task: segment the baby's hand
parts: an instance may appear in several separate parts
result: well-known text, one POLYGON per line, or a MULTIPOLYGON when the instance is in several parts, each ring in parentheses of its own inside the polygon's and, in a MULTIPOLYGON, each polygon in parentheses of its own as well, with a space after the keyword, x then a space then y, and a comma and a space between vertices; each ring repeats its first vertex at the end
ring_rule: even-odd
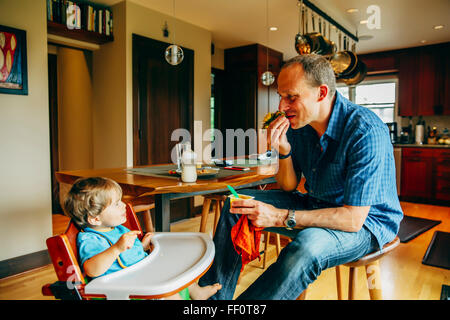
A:
POLYGON ((131 248, 133 245, 137 237, 141 232, 139 231, 130 231, 130 232, 123 234, 119 239, 115 245, 121 253, 131 248))
POLYGON ((146 233, 142 239, 141 241, 144 249, 144 251, 150 250, 151 248, 151 238, 153 237, 154 233, 146 233))

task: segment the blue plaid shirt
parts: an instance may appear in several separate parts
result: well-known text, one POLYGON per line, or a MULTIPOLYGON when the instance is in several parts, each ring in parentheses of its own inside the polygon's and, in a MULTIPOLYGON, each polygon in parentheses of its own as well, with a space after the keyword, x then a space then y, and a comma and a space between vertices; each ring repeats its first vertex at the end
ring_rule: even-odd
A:
POLYGON ((397 235, 403 214, 397 195, 395 165, 392 145, 387 127, 378 116, 368 109, 354 104, 336 92, 336 98, 326 133, 319 139, 314 129, 308 125, 299 129, 288 129, 287 138, 291 145, 294 166, 299 182, 302 172, 306 179, 305 187, 316 208, 333 207, 345 205, 356 206, 370 206, 370 210, 364 224, 376 238, 380 247, 392 240, 397 235))

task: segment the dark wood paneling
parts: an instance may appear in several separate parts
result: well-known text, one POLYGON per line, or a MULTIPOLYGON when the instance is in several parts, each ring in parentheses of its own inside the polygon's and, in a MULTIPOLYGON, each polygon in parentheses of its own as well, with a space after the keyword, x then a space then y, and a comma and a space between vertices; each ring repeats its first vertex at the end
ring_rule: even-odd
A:
POLYGON ((51 176, 52 200, 52 214, 59 214, 63 212, 59 199, 59 184, 56 179, 55 172, 59 170, 59 159, 58 136, 58 115, 57 74, 57 56, 53 54, 48 54, 48 77, 49 99, 50 144, 51 176))
MULTIPOLYGON (((133 34, 133 140, 134 166, 156 164, 171 163, 171 151, 178 141, 171 141, 171 136, 174 130, 182 128, 188 130, 193 138, 193 111, 194 51, 183 47, 184 59, 179 65, 173 66, 167 63, 164 57, 165 50, 171 44, 133 34)), ((171 202, 171 221, 191 217, 192 199, 183 199, 171 202)))

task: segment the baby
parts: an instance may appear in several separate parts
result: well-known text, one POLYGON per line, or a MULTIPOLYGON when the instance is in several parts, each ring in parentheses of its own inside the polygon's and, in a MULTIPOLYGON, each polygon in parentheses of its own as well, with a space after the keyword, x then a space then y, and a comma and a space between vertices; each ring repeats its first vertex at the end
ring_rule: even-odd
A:
MULTIPOLYGON (((122 195, 121 187, 111 179, 99 177, 92 177, 77 180, 72 187, 67 196, 64 203, 64 209, 66 213, 83 231, 78 234, 77 243, 81 265, 88 277, 94 278, 118 271, 134 264, 146 257, 150 248, 152 233, 146 233, 140 242, 137 236, 141 233, 137 231, 131 231, 122 225, 126 220, 126 205, 121 201, 122 195)), ((178 293, 165 299, 184 299, 205 300, 216 293, 222 286, 217 283, 213 285, 202 287, 195 283, 178 293)))

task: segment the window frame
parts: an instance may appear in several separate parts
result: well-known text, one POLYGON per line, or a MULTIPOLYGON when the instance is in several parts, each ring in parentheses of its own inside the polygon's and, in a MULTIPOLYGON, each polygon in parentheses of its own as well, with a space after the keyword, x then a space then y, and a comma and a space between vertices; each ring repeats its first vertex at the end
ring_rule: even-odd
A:
POLYGON ((375 75, 367 76, 360 84, 354 85, 349 86, 344 83, 337 83, 337 87, 348 87, 349 91, 349 100, 355 103, 356 99, 356 87, 360 85, 368 85, 373 84, 388 83, 395 82, 396 92, 395 91, 394 114, 394 121, 401 125, 401 118, 398 114, 398 99, 399 89, 398 87, 399 83, 397 74, 389 74, 385 75, 375 75))

